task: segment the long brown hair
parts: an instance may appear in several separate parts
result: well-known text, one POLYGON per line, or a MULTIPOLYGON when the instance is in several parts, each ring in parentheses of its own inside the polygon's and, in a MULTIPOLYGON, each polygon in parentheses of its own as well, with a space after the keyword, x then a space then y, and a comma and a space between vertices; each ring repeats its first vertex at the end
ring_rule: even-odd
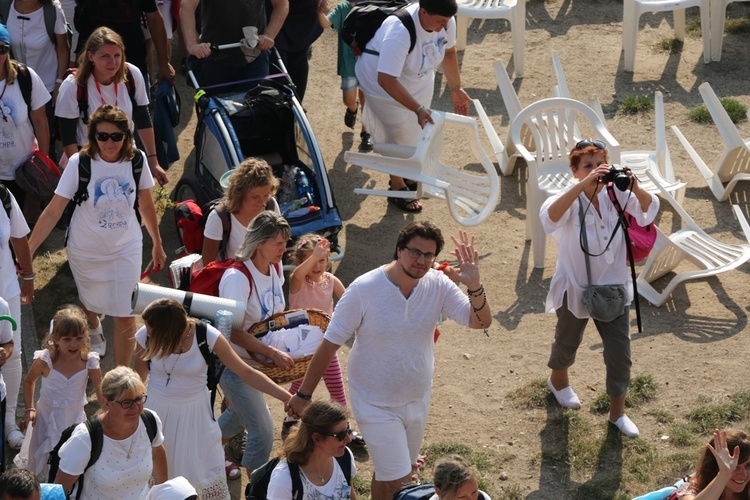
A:
POLYGON ((85 44, 84 49, 79 57, 77 70, 75 80, 78 85, 86 85, 89 77, 93 72, 94 67, 93 62, 89 60, 88 53, 95 54, 103 45, 115 45, 119 47, 122 53, 121 64, 113 79, 115 84, 125 82, 127 78, 126 73, 126 66, 125 45, 120 35, 112 29, 105 27, 99 27, 90 35, 85 44))
POLYGON ((80 354, 82 359, 87 359, 90 349, 88 324, 83 310, 77 305, 69 304, 61 307, 55 314, 51 322, 49 333, 42 342, 42 346, 49 350, 52 361, 56 360, 59 353, 57 343, 62 337, 74 337, 83 336, 86 338, 86 342, 81 348, 80 354))
POLYGON ((289 463, 301 465, 306 465, 315 447, 313 435, 317 433, 331 432, 335 425, 347 420, 348 416, 345 408, 337 402, 319 400, 312 403, 305 408, 300 417, 300 423, 283 444, 282 455, 286 457, 289 463))
POLYGON ((183 306, 175 300, 170 298, 160 298, 148 305, 141 316, 151 329, 149 338, 143 358, 145 360, 164 358, 176 352, 183 339, 188 323, 195 323, 193 319, 189 318, 183 306))
MULTIPOLYGON (((719 469, 716 459, 711 451, 706 447, 700 460, 696 468, 695 483, 699 490, 705 489, 712 480, 718 475, 719 469)), ((726 440, 727 448, 732 455, 736 446, 740 451, 739 455, 738 464, 742 464, 750 458, 750 440, 745 432, 730 429, 726 429, 726 440)), ((750 499, 750 484, 744 489, 745 498, 750 499)), ((710 443, 718 452, 718 446, 712 437, 710 443)))
POLYGON ((233 213, 239 212, 243 196, 253 188, 271 186, 271 197, 275 194, 279 185, 279 180, 275 176, 271 168, 266 161, 258 158, 248 158, 233 170, 230 182, 224 197, 223 202, 228 212, 233 213))

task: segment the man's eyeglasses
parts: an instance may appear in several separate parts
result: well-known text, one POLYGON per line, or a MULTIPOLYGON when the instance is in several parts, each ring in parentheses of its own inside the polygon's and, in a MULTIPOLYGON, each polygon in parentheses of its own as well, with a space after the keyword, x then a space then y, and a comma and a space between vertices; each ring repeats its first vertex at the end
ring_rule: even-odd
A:
POLYGON ((110 138, 114 142, 119 142, 123 140, 125 136, 125 132, 116 132, 112 133, 100 132, 96 132, 95 136, 98 141, 103 142, 107 142, 110 138))
POLYGON ((0 55, 4 55, 9 53, 10 49, 10 46, 8 45, 0 45, 0 55))
POLYGON ((348 423, 346 429, 336 433, 317 431, 322 435, 331 437, 335 437, 338 441, 343 442, 347 437, 351 435, 352 431, 348 423))
POLYGON ((120 405, 124 409, 131 409, 134 405, 143 406, 147 399, 147 395, 145 394, 138 398, 119 401, 113 401, 120 405))
POLYGON ((606 150, 606 145, 602 142, 598 140, 581 140, 576 144, 575 149, 584 149, 590 146, 593 146, 599 149, 606 150))
POLYGON ((414 248, 404 247, 405 250, 409 252, 410 256, 416 260, 417 260, 423 257, 426 262, 430 262, 434 261, 436 257, 436 253, 427 253, 423 252, 418 249, 414 248))

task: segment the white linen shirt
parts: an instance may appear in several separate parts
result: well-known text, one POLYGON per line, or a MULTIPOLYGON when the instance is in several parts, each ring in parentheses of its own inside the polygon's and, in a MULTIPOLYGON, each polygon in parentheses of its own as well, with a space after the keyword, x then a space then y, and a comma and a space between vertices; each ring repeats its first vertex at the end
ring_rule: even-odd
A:
MULTIPOLYGON (((551 220, 548 213, 550 205, 576 184, 571 184, 544 202, 540 211, 540 217, 545 233, 549 234, 556 240, 558 247, 558 259, 555 274, 552 279, 546 301, 546 311, 551 313, 562 307, 563 297, 567 292, 567 307, 577 318, 590 318, 589 313, 581 299, 588 282, 584 255, 580 245, 580 231, 579 202, 584 204, 586 232, 590 254, 605 253, 598 257, 590 256, 591 281, 595 285, 610 285, 621 284, 626 286, 629 304, 633 297, 633 291, 627 263, 626 243, 621 229, 616 232, 608 249, 604 251, 617 223, 618 215, 605 187, 597 192, 601 218, 585 194, 581 194, 556 223, 551 220)), ((660 206, 658 198, 651 193, 651 202, 648 211, 644 212, 636 196, 629 191, 622 192, 615 188, 614 192, 623 209, 634 217, 640 225, 644 226, 654 221, 660 206)))

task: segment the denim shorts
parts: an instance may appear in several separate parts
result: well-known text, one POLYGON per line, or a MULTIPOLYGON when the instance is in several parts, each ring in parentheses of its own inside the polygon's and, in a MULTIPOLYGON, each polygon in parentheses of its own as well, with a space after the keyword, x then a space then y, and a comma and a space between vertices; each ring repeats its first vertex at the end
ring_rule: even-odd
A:
POLYGON ((357 89, 359 85, 356 77, 341 77, 341 91, 348 91, 352 90, 357 89))

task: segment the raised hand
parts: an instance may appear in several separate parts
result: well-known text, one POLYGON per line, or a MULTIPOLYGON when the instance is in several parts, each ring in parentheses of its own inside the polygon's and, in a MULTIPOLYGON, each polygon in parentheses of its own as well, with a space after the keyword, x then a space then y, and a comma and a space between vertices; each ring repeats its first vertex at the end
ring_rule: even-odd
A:
POLYGON ((732 454, 730 455, 727 445, 726 435, 726 431, 715 429, 713 436, 713 442, 716 446, 716 448, 709 443, 707 446, 716 459, 719 470, 719 474, 723 473, 729 476, 737 467, 740 454, 739 446, 735 446, 732 454))
POLYGON ((329 256, 330 252, 330 243, 327 239, 323 238, 319 238, 315 247, 313 250, 313 255, 318 259, 323 258, 329 256))
POLYGON ((461 230, 457 239, 453 235, 451 238, 456 248, 451 254, 455 256, 458 262, 458 281, 464 284, 471 289, 475 289, 480 286, 480 282, 478 262, 478 254, 474 248, 474 236, 469 236, 465 231, 461 230))

